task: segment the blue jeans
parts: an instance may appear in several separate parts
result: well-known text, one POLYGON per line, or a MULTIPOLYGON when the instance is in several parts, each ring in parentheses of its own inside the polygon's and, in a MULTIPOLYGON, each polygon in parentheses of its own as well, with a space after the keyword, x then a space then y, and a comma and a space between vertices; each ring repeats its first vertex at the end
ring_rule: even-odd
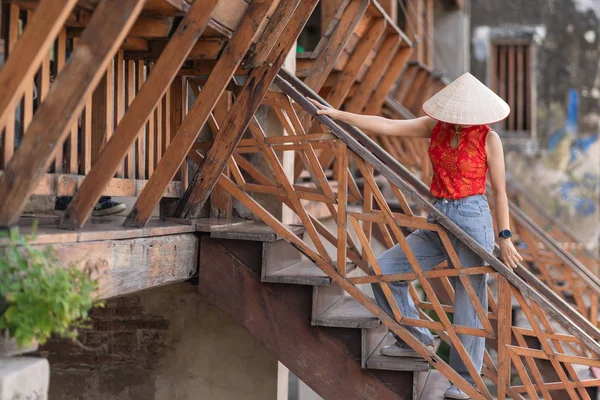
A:
MULTIPOLYGON (((495 238, 491 214, 485 195, 475 195, 456 200, 436 199, 434 205, 464 230, 489 252, 493 250, 495 238)), ((419 229, 407 236, 407 241, 423 271, 430 270, 446 259, 451 267, 451 262, 439 236, 436 232, 419 229)), ((453 284, 455 292, 454 309, 461 311, 454 313, 454 325, 482 328, 481 323, 463 285, 458 279, 454 279, 453 284)), ((380 256, 378 262, 383 274, 394 274, 412 272, 412 268, 399 245, 395 245, 380 256)), ((408 282, 390 282, 390 288, 403 316, 410 318, 419 318, 418 312, 408 291, 408 282)), ((459 334, 460 339, 475 367, 481 371, 485 346, 485 338, 459 334)), ((463 267, 481 266, 486 265, 482 259, 451 234, 450 239, 463 267)), ((472 285, 485 311, 489 310, 486 286, 487 274, 469 276, 472 285)), ((469 381, 473 382, 468 373, 456 350, 452 347, 450 355, 450 366, 469 381)), ((424 344, 430 344, 434 338, 427 328, 405 326, 408 331, 424 344)), ((372 284, 376 301, 389 315, 393 314, 379 284, 372 284)), ((430 215, 428 222, 435 222, 430 215)), ((398 342, 403 343, 401 339, 395 335, 398 342)))

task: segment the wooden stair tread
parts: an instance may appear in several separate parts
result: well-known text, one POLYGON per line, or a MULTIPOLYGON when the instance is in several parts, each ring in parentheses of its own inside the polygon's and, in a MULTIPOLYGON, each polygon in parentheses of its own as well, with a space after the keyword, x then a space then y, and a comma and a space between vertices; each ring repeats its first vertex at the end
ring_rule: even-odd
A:
MULTIPOLYGON (((430 371, 430 364, 422 358, 408 357, 393 357, 382 355, 380 352, 381 348, 395 342, 395 340, 392 334, 388 333, 373 353, 368 359, 366 365, 367 369, 379 369, 399 371, 430 371)), ((436 339, 435 350, 437 351, 441 342, 439 338, 436 339)))
MULTIPOLYGON (((219 239, 242 240, 268 242, 273 242, 282 238, 277 233, 264 223, 256 221, 251 221, 243 224, 225 225, 213 228, 211 231, 211 237, 219 239)), ((303 233, 305 229, 302 225, 290 225, 288 226, 297 236, 303 233)))
MULTIPOLYGON (((325 286, 330 284, 331 280, 315 263, 307 259, 305 259, 297 263, 266 274, 263 278, 263 282, 280 283, 295 284, 317 286, 325 286)), ((347 274, 356 268, 356 264, 349 262, 347 264, 347 274)))
POLYGON ((426 374, 419 378, 418 387, 419 390, 415 398, 424 400, 429 399, 442 399, 446 390, 451 386, 447 378, 442 375, 438 370, 432 370, 426 374))
POLYGON ((350 296, 344 296, 324 312, 314 319, 314 325, 334 327, 353 328, 364 328, 371 329, 379 327, 381 323, 377 318, 360 303, 350 296))
POLYGON ((294 284, 320 286, 330 285, 331 279, 319 268, 310 260, 304 260, 298 263, 267 274, 262 280, 266 282, 294 284))

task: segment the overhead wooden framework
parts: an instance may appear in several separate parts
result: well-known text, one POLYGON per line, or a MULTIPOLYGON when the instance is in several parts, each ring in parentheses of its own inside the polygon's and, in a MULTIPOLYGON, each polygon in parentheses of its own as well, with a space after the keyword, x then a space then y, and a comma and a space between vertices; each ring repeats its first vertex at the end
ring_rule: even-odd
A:
MULTIPOLYGON (((498 398, 536 398, 565 390, 571 398, 588 398, 584 387, 596 385, 600 382, 580 376, 578 365, 597 365, 600 349, 595 340, 600 337, 600 331, 558 298, 538 292, 531 286, 539 283, 535 277, 522 278, 484 250, 440 212, 420 193, 406 181, 402 167, 389 156, 376 151, 376 144, 359 132, 339 125, 326 117, 319 117, 320 131, 329 131, 334 135, 306 133, 291 100, 315 117, 315 110, 305 96, 319 97, 300 82, 282 72, 275 82, 290 97, 274 94, 264 101, 272 107, 279 108, 278 116, 291 135, 266 138, 259 124, 254 122, 249 125, 251 137, 240 141, 230 161, 232 170, 238 169, 245 174, 221 175, 216 182, 280 235, 299 249, 334 281, 406 341, 445 376, 474 398, 492 398, 488 386, 497 386, 498 398), (373 249, 373 237, 368 231, 368 226, 376 226, 382 232, 386 248, 398 243, 411 255, 401 228, 417 228, 435 231, 443 238, 449 252, 454 254, 447 235, 453 234, 483 257, 491 265, 464 269, 456 259, 453 268, 442 264, 432 270, 423 271, 416 259, 409 257, 414 273, 390 276, 381 273, 373 249), (448 278, 459 276, 463 285, 470 286, 468 275, 491 274, 499 287, 490 287, 490 310, 483 309, 476 296, 470 298, 482 321, 482 328, 472 328, 453 325, 447 315, 453 312, 452 304, 442 302, 442 293, 434 292, 433 281, 442 280, 446 298, 452 299, 454 294, 448 278), (436 355, 432 353, 402 327, 411 325, 427 327, 435 331, 444 340, 456 346, 468 369, 476 387, 471 386, 436 355), (283 225, 250 195, 255 192, 269 194, 291 208, 304 223, 307 236, 314 248, 283 225), (421 312, 419 320, 402 316, 386 288, 389 281, 418 281, 426 294, 426 298, 419 297, 415 290, 410 291, 421 312), (314 189, 292 185, 284 173, 275 151, 302 152, 301 158, 316 176, 314 189), (480 377, 469 360, 458 338, 460 333, 490 338, 488 351, 498 355, 486 354, 484 376, 480 377), (323 167, 313 155, 315 150, 327 147, 335 149, 337 186, 334 191, 326 179, 323 167), (360 288, 360 284, 381 283, 394 312, 392 316, 384 312, 360 288), (394 192, 403 212, 392 212, 373 177, 373 171, 379 173, 395 188, 394 192), (329 231, 308 211, 310 202, 324 202, 337 226, 337 231, 329 231), (270 177, 253 167, 243 156, 249 153, 261 154, 271 167, 270 177), (356 164, 366 185, 357 191, 356 178, 348 169, 351 158, 356 164), (552 382, 539 372, 540 360, 548 360, 555 375, 552 382), (528 324, 512 320, 512 302, 519 303, 528 324), (441 224, 427 222, 415 212, 415 206, 433 214, 441 224), (325 241, 333 244, 338 249, 337 260, 332 260, 325 249, 325 241), (349 274, 346 268, 347 260, 353 262, 363 274, 349 274), (527 340, 535 336, 541 345, 532 347, 527 340), (369 195, 374 200, 370 206, 364 205, 369 195), (438 319, 431 319, 432 312, 438 319)), ((214 145, 210 142, 196 145, 198 152, 192 156, 199 164, 204 162, 206 151, 214 145)))
MULTIPOLYGON (((307 96, 355 112, 406 118, 420 115, 422 103, 446 84, 431 68, 431 54, 418 49, 422 45, 397 27, 384 5, 368 0, 342 0, 314 52, 298 54, 296 78, 279 69, 317 4, 317 0, 196 0, 191 4, 182 0, 97 0, 87 1, 23 0, 8 2, 2 15, 8 57, 0 78, 11 90, 0 94, 1 161, 0 166, 0 228, 15 226, 29 197, 35 194, 75 196, 58 226, 72 230, 84 227, 98 198, 103 195, 138 196, 125 222, 127 232, 143 232, 156 206, 169 197, 172 208, 164 209, 165 216, 190 224, 209 200, 223 215, 232 216, 232 197, 307 256, 329 277, 417 351, 440 372, 474 398, 493 398, 489 387, 496 387, 499 398, 551 398, 552 393, 567 393, 570 398, 588 398, 585 388, 600 383, 581 374, 581 368, 600 367, 600 331, 596 328, 600 285, 597 260, 584 252, 571 254, 541 228, 548 217, 534 210, 531 218, 511 202, 512 222, 526 258, 525 264, 513 272, 431 205, 425 184, 431 177, 426 140, 391 139, 372 132, 364 133, 316 114, 307 96), (442 262, 432 270, 423 270, 407 246, 405 231, 424 229, 438 233, 454 263, 451 267, 442 262), (406 326, 428 327, 457 349, 475 387, 408 333, 406 326), (409 257, 414 272, 392 276, 381 273, 374 248, 376 240, 387 248, 399 243, 409 257), (481 329, 452 324, 454 291, 450 279, 464 286, 481 323, 481 329), (306 239, 295 234, 252 196, 258 192, 291 209, 306 230, 306 239), (419 320, 404 317, 389 293, 391 281, 409 281, 412 297, 420 312, 419 320), (479 376, 460 341, 462 333, 488 338, 483 377, 479 376), (449 242, 454 235, 490 264, 467 268, 461 266, 449 242), (392 305, 393 315, 386 314, 359 286, 379 282, 392 305), (469 276, 490 274, 489 308, 473 296, 469 276), (287 134, 273 136, 255 115, 260 106, 270 108, 287 134), (279 153, 292 152, 296 162, 295 178, 287 177, 279 153), (328 230, 313 211, 316 204, 336 225, 335 231, 328 230), (386 181, 393 198, 385 198, 378 181, 386 181), (249 154, 261 159, 268 172, 251 163, 249 154), (519 305, 523 319, 513 319, 512 306, 519 305), (356 265, 361 274, 349 274, 348 261, 356 265), (337 247, 336 258, 327 253, 327 244, 337 247), (425 294, 420 296, 411 282, 417 281, 425 294), (429 223, 424 215, 433 214, 439 222, 429 223), (197 165, 197 171, 188 171, 188 160, 197 165), (19 69, 21 57, 30 63, 19 69), (18 24, 25 26, 20 38, 18 24), (36 27, 46 35, 36 36, 36 27)), ((428 15, 432 1, 421 1, 415 7, 425 7, 417 15, 428 15)), ((189 250, 196 244, 185 228, 181 232, 189 250)), ((186 278, 188 269, 178 271, 177 280, 186 278)), ((514 191, 521 204, 531 201, 514 191)))

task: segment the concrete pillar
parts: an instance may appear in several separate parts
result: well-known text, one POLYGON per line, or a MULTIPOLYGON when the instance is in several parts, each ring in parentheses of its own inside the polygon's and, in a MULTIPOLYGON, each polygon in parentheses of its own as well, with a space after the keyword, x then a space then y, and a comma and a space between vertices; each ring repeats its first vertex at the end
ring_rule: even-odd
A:
POLYGON ((42 358, 24 357, 16 357, 4 358, 0 358, 0 400, 30 399, 45 400, 48 398, 49 381, 49 374, 50 374, 48 361, 42 358))

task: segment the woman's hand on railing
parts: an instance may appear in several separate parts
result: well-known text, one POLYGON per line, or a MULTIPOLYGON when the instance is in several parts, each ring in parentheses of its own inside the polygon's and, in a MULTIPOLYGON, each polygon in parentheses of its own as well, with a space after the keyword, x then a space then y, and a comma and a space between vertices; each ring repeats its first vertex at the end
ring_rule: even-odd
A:
POLYGON ((332 118, 336 118, 337 114, 339 114, 340 111, 334 108, 328 107, 322 104, 314 99, 310 98, 307 99, 318 109, 317 114, 320 115, 324 115, 328 116, 332 118))
POLYGON ((504 263, 510 266, 511 268, 516 269, 518 265, 518 263, 523 261, 523 259, 514 246, 514 245, 510 239, 499 239, 499 245, 501 252, 501 257, 504 263))

